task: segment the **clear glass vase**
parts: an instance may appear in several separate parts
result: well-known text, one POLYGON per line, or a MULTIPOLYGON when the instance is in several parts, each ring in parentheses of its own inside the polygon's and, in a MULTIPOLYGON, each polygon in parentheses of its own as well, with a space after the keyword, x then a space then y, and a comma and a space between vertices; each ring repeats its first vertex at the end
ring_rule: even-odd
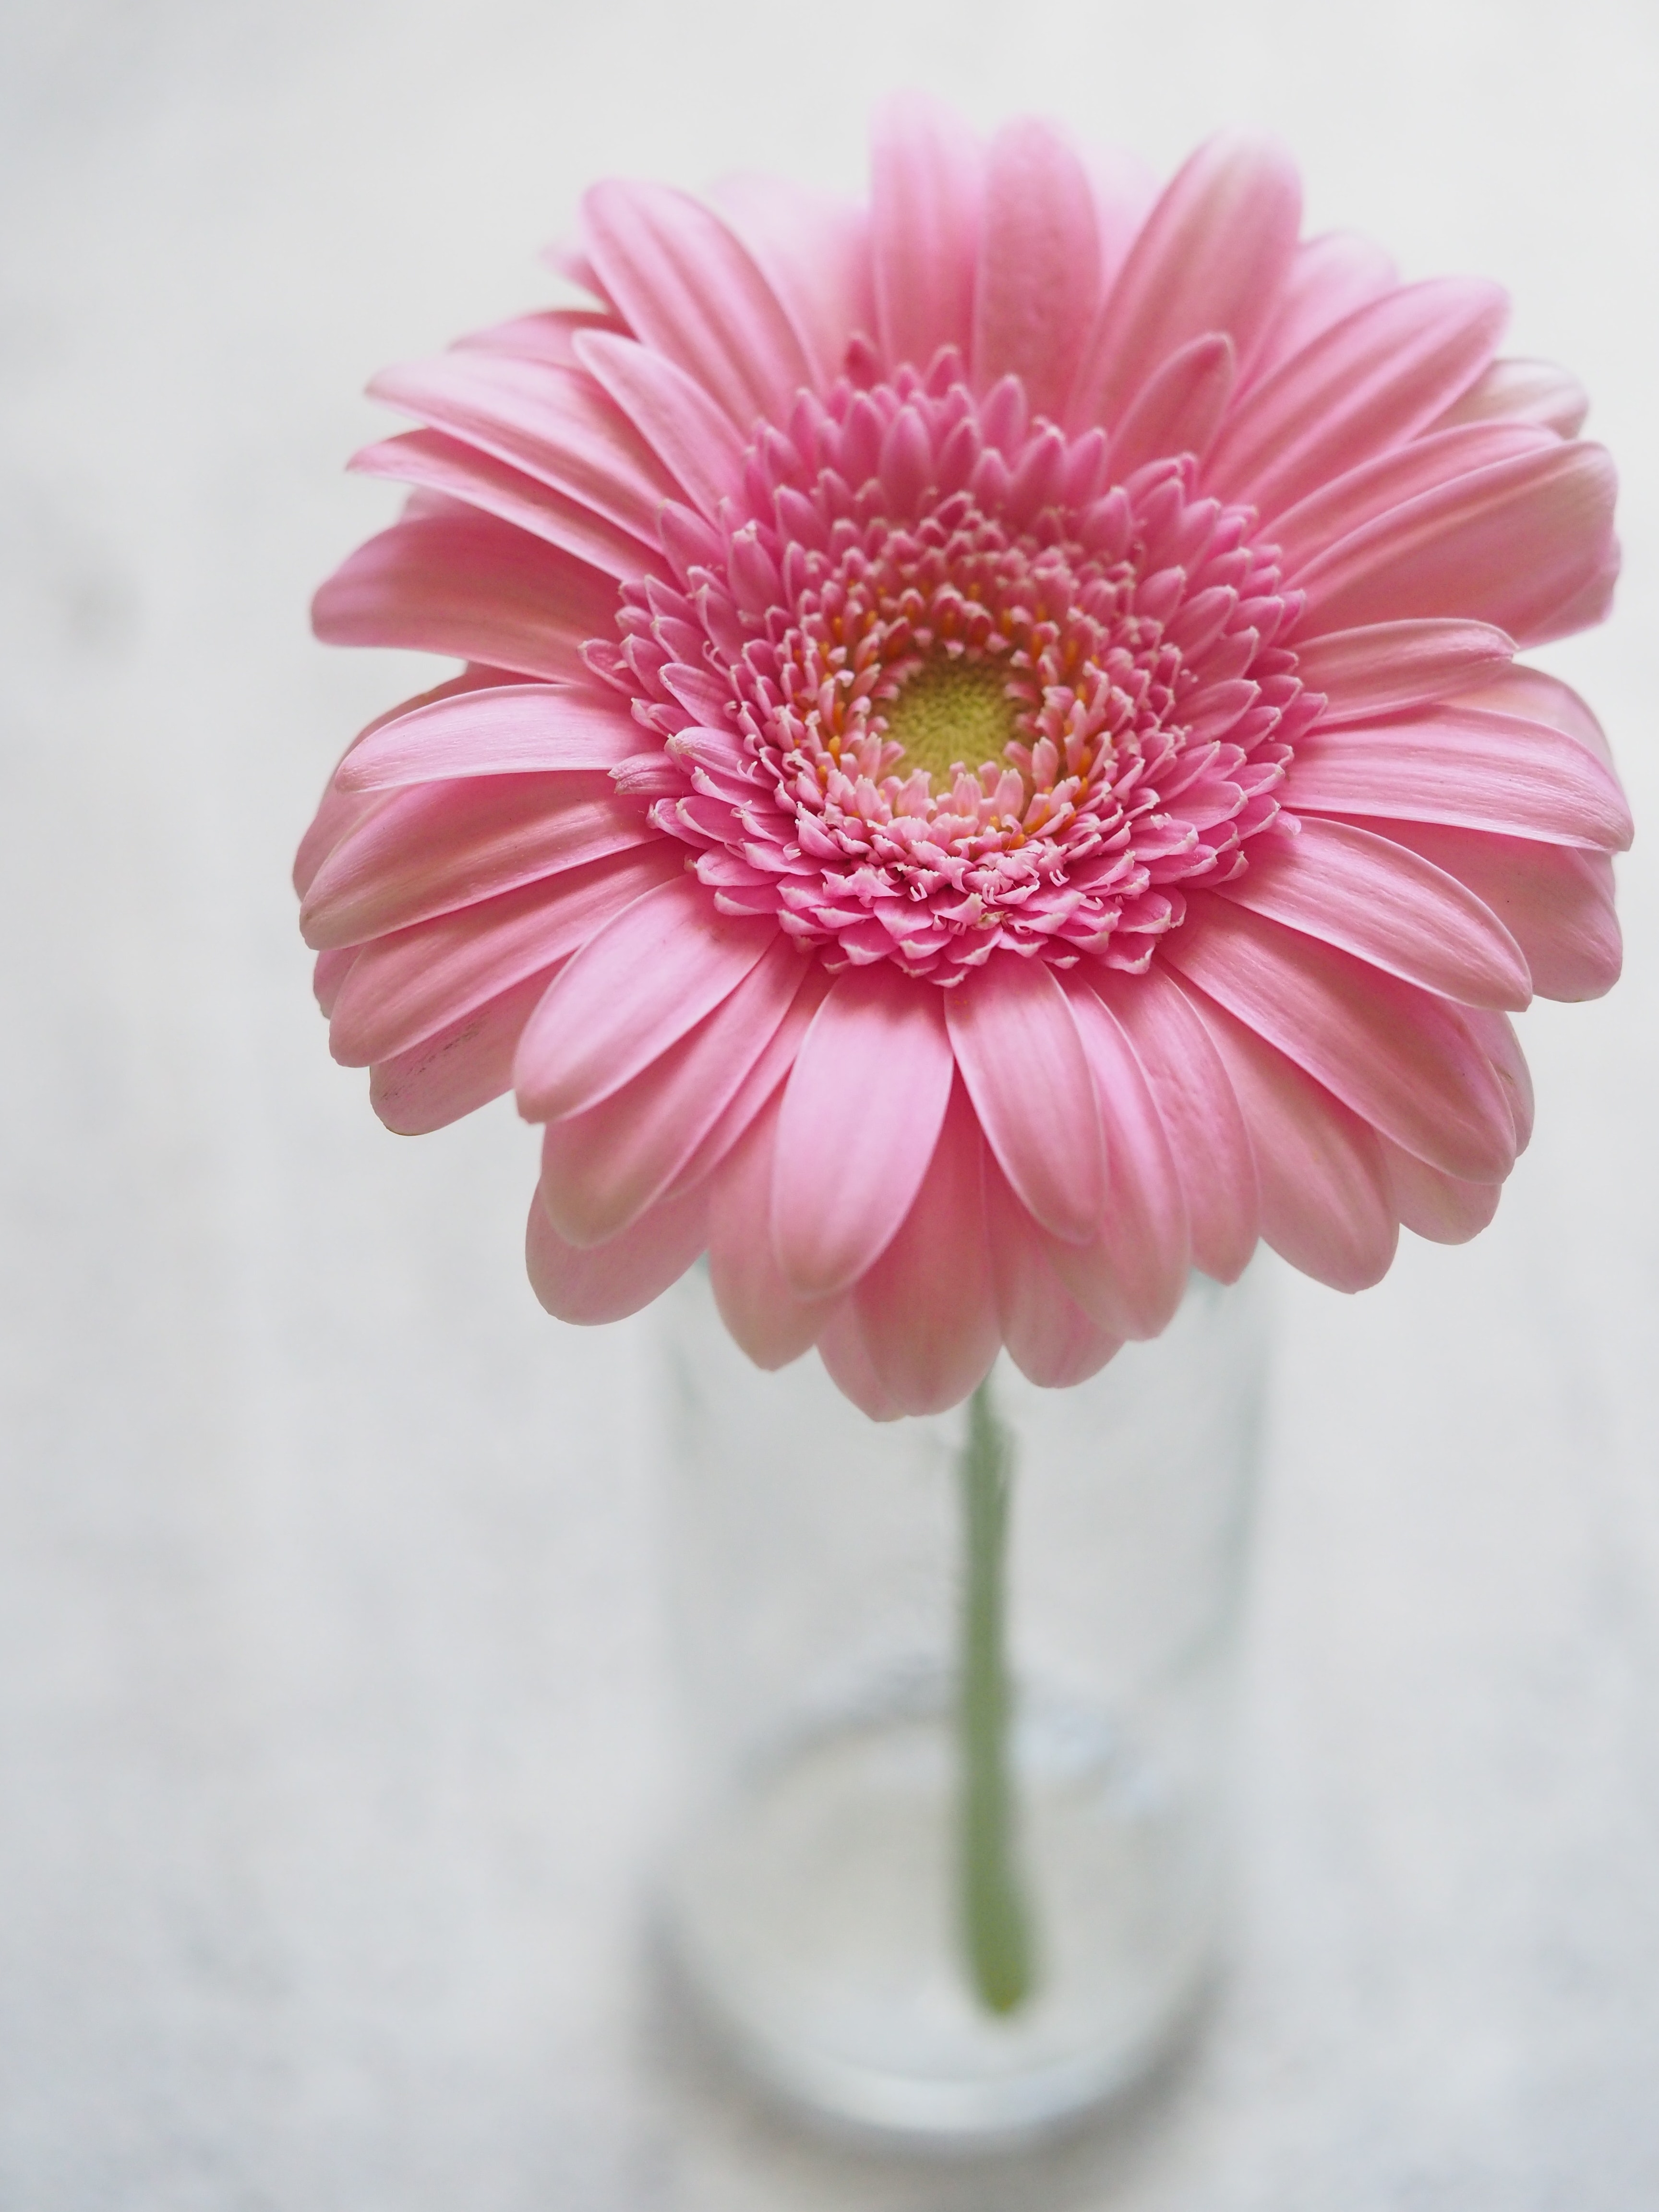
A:
POLYGON ((899 2135, 965 2142, 1057 2125, 1127 2086, 1151 2065, 1194 2011, 1214 1965, 1224 1906, 1229 1714, 1264 1382, 1263 1285, 1254 1275, 1228 1291, 1196 1276, 1170 1329, 1069 1390, 1037 1389, 1004 1358, 969 1408, 878 1425, 842 1397, 811 1354, 775 1376, 756 1370, 726 1336, 701 1267, 659 1305, 666 1387, 667 1568, 681 1762, 680 1814, 663 1868, 660 1899, 671 1957, 699 2009, 748 2071, 816 2113, 899 2135))

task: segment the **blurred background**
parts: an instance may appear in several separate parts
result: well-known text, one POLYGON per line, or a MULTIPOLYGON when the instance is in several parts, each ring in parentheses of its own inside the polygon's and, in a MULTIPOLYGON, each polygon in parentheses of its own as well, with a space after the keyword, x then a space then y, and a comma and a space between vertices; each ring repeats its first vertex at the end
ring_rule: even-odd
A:
POLYGON ((1659 592, 1658 15, 1647 0, 842 1, 616 0, 9 0, 0 15, 0 2205, 28 2212, 895 2212, 1010 2203, 1153 2212, 1650 2212, 1659 2198, 1659 760, 1650 704, 1659 592), (552 296, 536 258, 596 173, 648 173, 693 186, 739 165, 860 189, 870 104, 902 82, 924 82, 982 125, 1035 109, 1170 167, 1220 123, 1270 128, 1303 161, 1312 225, 1368 230, 1414 276, 1472 270, 1511 287, 1514 349, 1569 362, 1625 472, 1626 580, 1613 626, 1546 656, 1603 714, 1644 830, 1621 878, 1628 973, 1609 1001, 1524 1017, 1540 1126, 1491 1232, 1462 1252, 1406 1242, 1388 1282, 1352 1302, 1286 1275, 1243 1742, 1240 1905, 1232 1971, 1200 2051, 1118 2124, 1016 2166, 920 2168, 799 2141, 728 2088, 658 2001, 637 1905, 662 1800, 646 1323, 579 1334, 539 1314, 520 1262, 536 1141, 505 1103, 419 1144, 389 1137, 326 1051, 286 883, 290 851, 343 743, 431 664, 314 646, 305 616, 314 582, 392 512, 395 495, 341 468, 386 422, 356 394, 373 369, 552 296))

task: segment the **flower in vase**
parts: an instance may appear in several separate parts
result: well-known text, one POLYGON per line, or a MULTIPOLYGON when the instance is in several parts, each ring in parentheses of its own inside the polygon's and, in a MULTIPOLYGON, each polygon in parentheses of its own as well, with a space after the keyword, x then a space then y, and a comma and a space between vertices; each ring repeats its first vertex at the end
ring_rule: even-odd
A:
POLYGON ((1261 1237, 1316 1278, 1352 1291, 1386 1272, 1401 1225, 1452 1243, 1483 1227, 1529 1127, 1528 1079, 1507 1017, 1532 996, 1593 997, 1618 974, 1610 860, 1630 826, 1599 727, 1572 691, 1514 656, 1602 616, 1617 568, 1609 459, 1578 436, 1583 396, 1556 369, 1499 356, 1504 295, 1477 279, 1402 283, 1376 247, 1340 234, 1301 240, 1296 174, 1270 147, 1212 141, 1159 192, 1127 163, 1093 167, 1048 125, 1016 122, 984 147, 946 113, 910 99, 880 123, 868 210, 749 179, 701 202, 659 185, 597 185, 564 266, 596 304, 510 321, 371 387, 421 427, 369 447, 355 465, 413 488, 403 519, 345 561, 315 603, 320 636, 453 655, 465 672, 369 726, 342 760, 301 848, 296 874, 337 1058, 372 1070, 371 1097, 394 1130, 434 1129, 507 1089, 545 1133, 527 1259, 542 1303, 569 1321, 605 1321, 641 1307, 706 1250, 726 1324, 763 1366, 817 1349, 842 1389, 874 1415, 945 1407, 969 1392, 1001 1346, 1038 1382, 1070 1383, 1170 1319, 1191 1267, 1233 1279, 1261 1237))

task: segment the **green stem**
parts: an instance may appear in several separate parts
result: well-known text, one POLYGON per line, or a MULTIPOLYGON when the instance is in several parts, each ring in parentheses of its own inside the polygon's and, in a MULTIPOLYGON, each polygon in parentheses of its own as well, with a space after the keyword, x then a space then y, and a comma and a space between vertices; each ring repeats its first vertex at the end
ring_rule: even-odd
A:
POLYGON ((958 1847, 962 1930, 973 1988, 982 2003, 994 2013, 1010 2014, 1029 1996, 1033 1984, 1030 1924, 1017 1863, 1014 1795, 1010 1753, 1012 1698, 1006 1658, 1006 1557, 1012 1462, 1012 1442, 993 1408, 988 1377, 973 1394, 959 1470, 966 1531, 966 1568, 963 1603, 959 1718, 961 1762, 958 1847))

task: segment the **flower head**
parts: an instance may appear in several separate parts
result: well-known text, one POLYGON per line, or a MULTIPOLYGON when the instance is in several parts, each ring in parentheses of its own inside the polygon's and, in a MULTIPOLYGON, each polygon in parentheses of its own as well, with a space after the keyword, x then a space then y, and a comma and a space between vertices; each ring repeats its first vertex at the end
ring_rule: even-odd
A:
POLYGON ((413 487, 403 520, 349 559, 318 596, 320 635, 456 655, 465 672, 369 726, 336 771, 295 872, 337 1057, 373 1069, 371 1096, 394 1129, 433 1128, 507 1089, 546 1134, 527 1247, 532 1282, 550 1311, 585 1322, 633 1311, 707 1249, 727 1325, 764 1365, 817 1346, 842 1389, 875 1414, 942 1408, 971 1390, 1001 1346, 1039 1382, 1071 1382, 1170 1319, 1192 1265, 1231 1280, 1261 1237, 1322 1280, 1355 1290, 1387 1270, 1401 1224, 1452 1242, 1483 1227, 1529 1126, 1528 1079, 1505 1012, 1606 990, 1620 964, 1609 860, 1630 827, 1599 728, 1575 694, 1513 656, 1604 613, 1616 568, 1607 457, 1577 437, 1583 396, 1559 371, 1498 357, 1503 297, 1474 280, 1407 283, 1363 240, 1299 237, 1297 179, 1273 149, 1224 140, 1201 149, 1160 194, 1126 167, 1097 173, 1047 125, 1016 123, 983 149, 946 114, 910 100, 881 123, 868 213, 762 182, 733 184, 714 209, 657 185, 597 186, 568 268, 599 304, 502 325, 373 387, 422 426, 368 449, 356 465, 413 487))

